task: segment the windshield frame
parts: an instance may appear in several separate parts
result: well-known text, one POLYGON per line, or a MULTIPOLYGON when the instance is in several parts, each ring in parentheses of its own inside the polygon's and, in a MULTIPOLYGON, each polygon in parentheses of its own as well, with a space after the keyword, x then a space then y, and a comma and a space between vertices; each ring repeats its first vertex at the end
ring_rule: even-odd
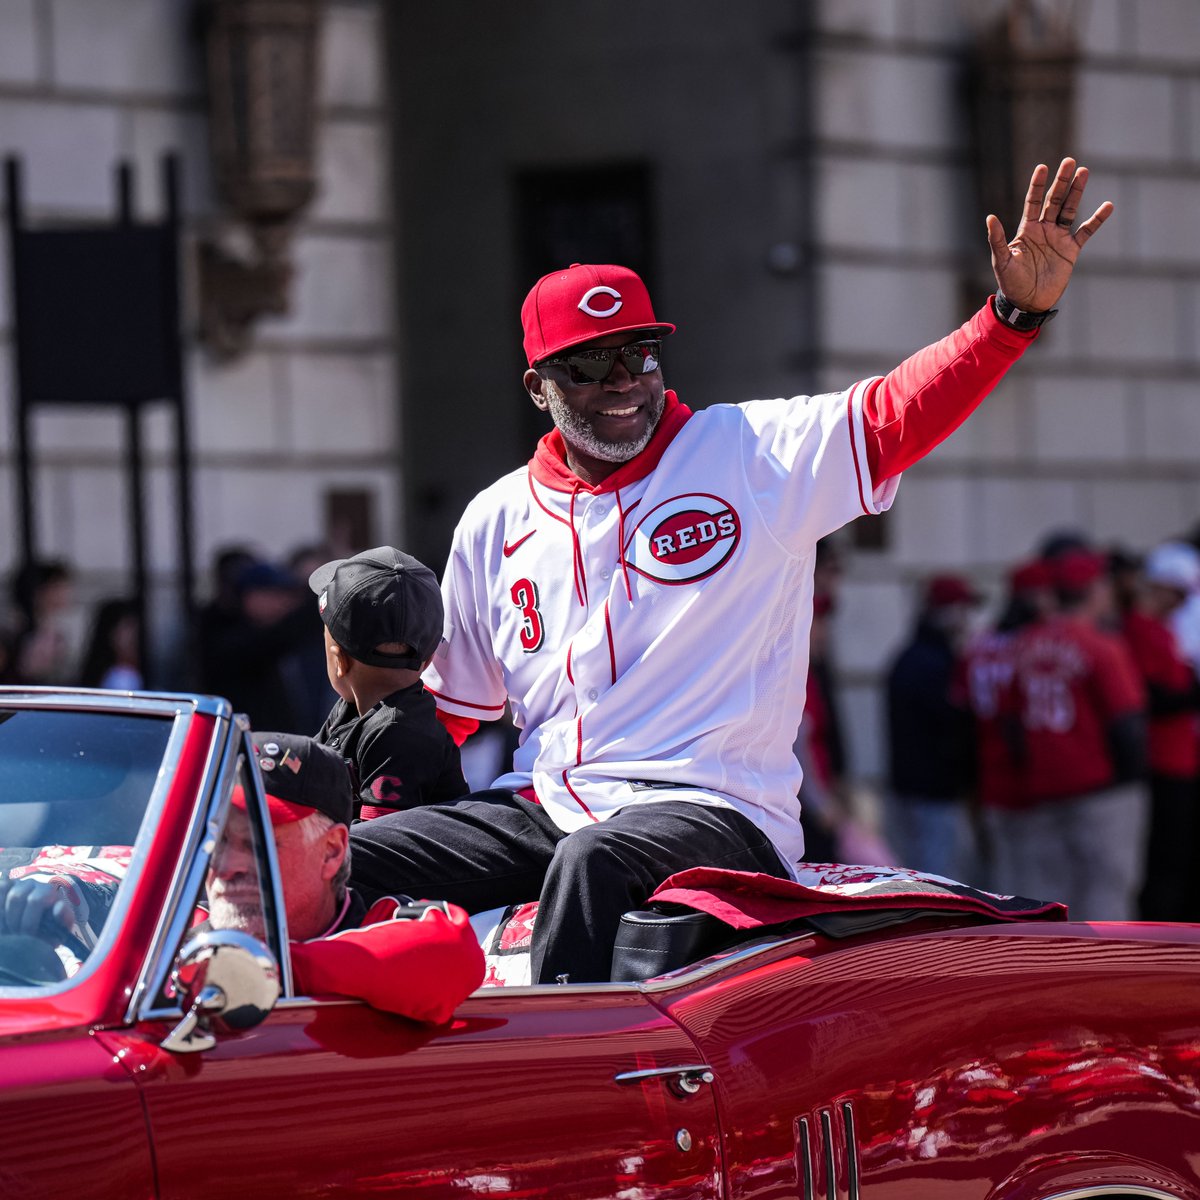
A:
POLYGON ((170 787, 184 747, 191 717, 200 708, 195 698, 149 694, 124 695, 101 691, 25 688, 13 690, 0 689, 0 707, 22 710, 107 714, 127 713, 154 719, 171 718, 171 728, 151 793, 148 799, 131 852, 130 863, 94 948, 74 975, 58 983, 39 985, 0 985, 0 999, 51 998, 74 990, 89 980, 109 956, 132 907, 133 898, 150 856, 170 787))
POLYGON ((182 1012, 181 1005, 154 1003, 161 996, 192 916, 194 900, 200 893, 231 803, 234 783, 241 765, 253 788, 252 815, 264 858, 267 877, 260 880, 264 890, 270 889, 275 915, 268 923, 277 945, 267 944, 271 954, 277 958, 280 974, 281 998, 293 995, 286 912, 273 835, 266 813, 266 800, 246 718, 240 714, 214 739, 200 794, 208 799, 196 808, 185 846, 146 959, 125 1014, 126 1021, 176 1019, 182 1012))

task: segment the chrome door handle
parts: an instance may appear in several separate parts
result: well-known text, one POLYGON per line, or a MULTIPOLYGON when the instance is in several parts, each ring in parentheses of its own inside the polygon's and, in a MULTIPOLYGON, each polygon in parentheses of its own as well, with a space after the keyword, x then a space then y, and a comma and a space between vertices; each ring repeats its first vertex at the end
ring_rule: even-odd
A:
POLYGON ((704 1064, 694 1064, 637 1070, 619 1073, 615 1077, 615 1081, 619 1084, 635 1083, 654 1078, 665 1078, 672 1089, 682 1096, 693 1095, 699 1091, 703 1085, 712 1085, 715 1077, 711 1067, 704 1064))

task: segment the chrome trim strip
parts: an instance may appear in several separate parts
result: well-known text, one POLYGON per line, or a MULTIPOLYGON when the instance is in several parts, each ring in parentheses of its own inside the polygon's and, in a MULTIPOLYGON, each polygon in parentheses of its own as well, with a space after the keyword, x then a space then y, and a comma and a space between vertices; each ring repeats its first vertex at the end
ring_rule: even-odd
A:
POLYGON ((267 808, 265 792, 260 772, 254 765, 256 761, 249 723, 245 716, 239 715, 236 722, 241 732, 242 747, 253 783, 259 818, 259 827, 263 833, 263 843, 270 880, 278 941, 277 947, 271 949, 277 960, 280 976, 280 995, 285 998, 294 994, 294 985, 290 961, 290 945, 286 912, 286 906, 271 819, 267 808))
POLYGON ((837 1200, 837 1164, 835 1156, 833 1140, 832 1117, 829 1109, 821 1109, 820 1114, 822 1133, 822 1137, 825 1159, 826 1187, 826 1200, 837 1200))
POLYGON ((80 711, 130 711, 169 715, 187 710, 219 718, 232 716, 232 709, 228 701, 217 697, 186 693, 152 692, 117 692, 99 689, 66 689, 54 687, 26 687, 0 686, 0 706, 47 708, 68 708, 80 711))
POLYGON ((812 1142, 808 1119, 803 1116, 794 1121, 794 1133, 796 1148, 798 1185, 802 1187, 803 1200, 814 1200, 814 1177, 812 1155, 812 1142))
MULTIPOLYGON (((202 834, 215 843, 225 800, 231 792, 240 758, 253 763, 253 751, 247 719, 239 714, 229 727, 219 722, 202 776, 199 795, 208 797, 202 821, 194 814, 192 825, 139 982, 135 988, 126 1014, 126 1021, 162 1019, 178 1016, 180 1010, 147 1007, 160 993, 174 961, 174 950, 179 946, 192 913, 189 898, 198 894, 208 867, 210 851, 202 852, 202 834), (148 1005, 138 1012, 143 1000, 148 1005)), ((277 857, 260 776, 252 767, 247 773, 253 782, 271 887, 279 937, 277 957, 282 997, 291 997, 294 990, 288 946, 286 914, 277 857)))
POLYGON ((185 908, 183 897, 197 894, 202 879, 197 852, 206 828, 210 838, 215 838, 215 809, 222 791, 214 787, 214 780, 223 780, 230 769, 229 750, 231 742, 228 725, 219 720, 214 731, 200 781, 199 795, 209 797, 202 820, 198 807, 194 809, 188 835, 178 861, 137 981, 131 993, 125 1014, 126 1023, 137 1019, 141 1006, 158 996, 166 981, 173 959, 175 949, 181 942, 191 911, 185 908))
POLYGON ((691 1064, 630 1071, 619 1073, 613 1077, 617 1083, 629 1083, 653 1078, 697 1072, 711 1072, 712 1068, 705 1064, 691 1064))
POLYGON ((300 995, 294 996, 283 996, 276 1002, 273 1011, 332 1007, 353 1006, 360 1007, 366 1005, 365 1001, 352 997, 325 996, 315 997, 300 995))
POLYGON ((859 1167, 857 1139, 853 1108, 849 1102, 842 1102, 841 1109, 846 1143, 848 1200, 860 1200, 859 1167))
MULTIPOLYGON (((287 997, 282 995, 271 1011, 308 1011, 330 1007, 363 1007, 366 1002, 353 997, 324 996, 318 997, 300 995, 287 997)), ((182 1010, 178 1007, 157 1009, 146 1007, 139 1015, 139 1020, 150 1021, 176 1021, 180 1018, 182 1010)))
MULTIPOLYGON (((131 906, 133 894, 148 857, 160 820, 171 778, 178 764, 186 737, 186 727, 191 714, 187 699, 168 704, 162 702, 88 706, 72 703, 45 703, 41 697, 12 701, 11 693, 0 691, 0 708, 35 709, 66 709, 91 712, 129 712, 154 718, 171 716, 173 720, 154 785, 140 823, 137 837, 131 851, 130 862, 96 944, 77 972, 59 984, 47 987, 0 987, 0 995, 46 997, 66 993, 90 977, 110 951, 131 906)), ((62 693, 54 688, 52 699, 63 699, 62 693)))

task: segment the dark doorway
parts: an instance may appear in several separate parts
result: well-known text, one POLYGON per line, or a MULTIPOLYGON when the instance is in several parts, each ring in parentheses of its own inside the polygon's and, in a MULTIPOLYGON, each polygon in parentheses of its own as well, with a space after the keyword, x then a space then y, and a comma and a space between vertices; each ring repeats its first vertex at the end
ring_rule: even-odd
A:
MULTIPOLYGON (((513 311, 517 312, 528 289, 543 275, 576 262, 618 263, 635 269, 647 283, 652 296, 656 295, 654 272, 654 244, 652 224, 651 171, 645 163, 632 163, 551 169, 523 169, 515 175, 518 265, 513 311)), ((525 431, 530 448, 549 427, 549 420, 531 404, 525 407, 525 431)))

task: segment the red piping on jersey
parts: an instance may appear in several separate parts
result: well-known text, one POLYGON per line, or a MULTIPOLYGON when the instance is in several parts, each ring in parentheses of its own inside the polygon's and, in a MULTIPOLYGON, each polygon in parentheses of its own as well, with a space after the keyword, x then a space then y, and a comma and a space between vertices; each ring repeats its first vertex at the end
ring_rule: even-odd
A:
POLYGON ((611 682, 615 685, 617 677, 615 658, 615 647, 609 609, 609 603, 606 599, 604 610, 605 625, 609 651, 610 661, 611 682))
MULTIPOLYGON (((597 819, 579 795, 573 788, 568 780, 568 768, 563 770, 562 777, 564 785, 571 796, 590 819, 597 822, 597 819)), ((582 715, 576 717, 577 733, 577 759, 576 766, 581 765, 582 761, 582 715)))
POLYGON ((569 522, 572 538, 573 579, 577 596, 582 607, 586 607, 587 590, 586 577, 586 569, 582 549, 575 522, 575 504, 578 493, 586 487, 578 480, 571 490, 569 508, 569 522))
POLYGON ((546 506, 538 495, 534 483, 532 472, 527 472, 527 483, 533 499, 536 504, 549 516, 561 523, 569 525, 569 521, 559 514, 554 512, 546 506))
POLYGON ((505 707, 504 703, 497 705, 484 705, 465 701, 445 695, 425 685, 425 690, 438 699, 461 706, 487 712, 501 712, 505 707))
POLYGON ((568 645, 568 649, 566 658, 565 671, 568 680, 573 686, 574 684, 572 669, 572 661, 573 642, 568 645))
POLYGON ((854 397, 860 385, 856 384, 850 390, 847 402, 847 414, 848 428, 860 502, 864 513, 870 513, 865 497, 862 474, 855 434, 854 407, 854 397))
POLYGON ((618 534, 618 553, 623 579, 628 600, 632 603, 632 592, 629 574, 629 570, 625 554, 625 525, 626 511, 622 502, 619 488, 616 493, 616 499, 619 517, 618 534))
POLYGON ((599 821, 571 785, 567 776, 567 770, 562 771, 563 784, 571 796, 584 812, 593 822, 599 821))

